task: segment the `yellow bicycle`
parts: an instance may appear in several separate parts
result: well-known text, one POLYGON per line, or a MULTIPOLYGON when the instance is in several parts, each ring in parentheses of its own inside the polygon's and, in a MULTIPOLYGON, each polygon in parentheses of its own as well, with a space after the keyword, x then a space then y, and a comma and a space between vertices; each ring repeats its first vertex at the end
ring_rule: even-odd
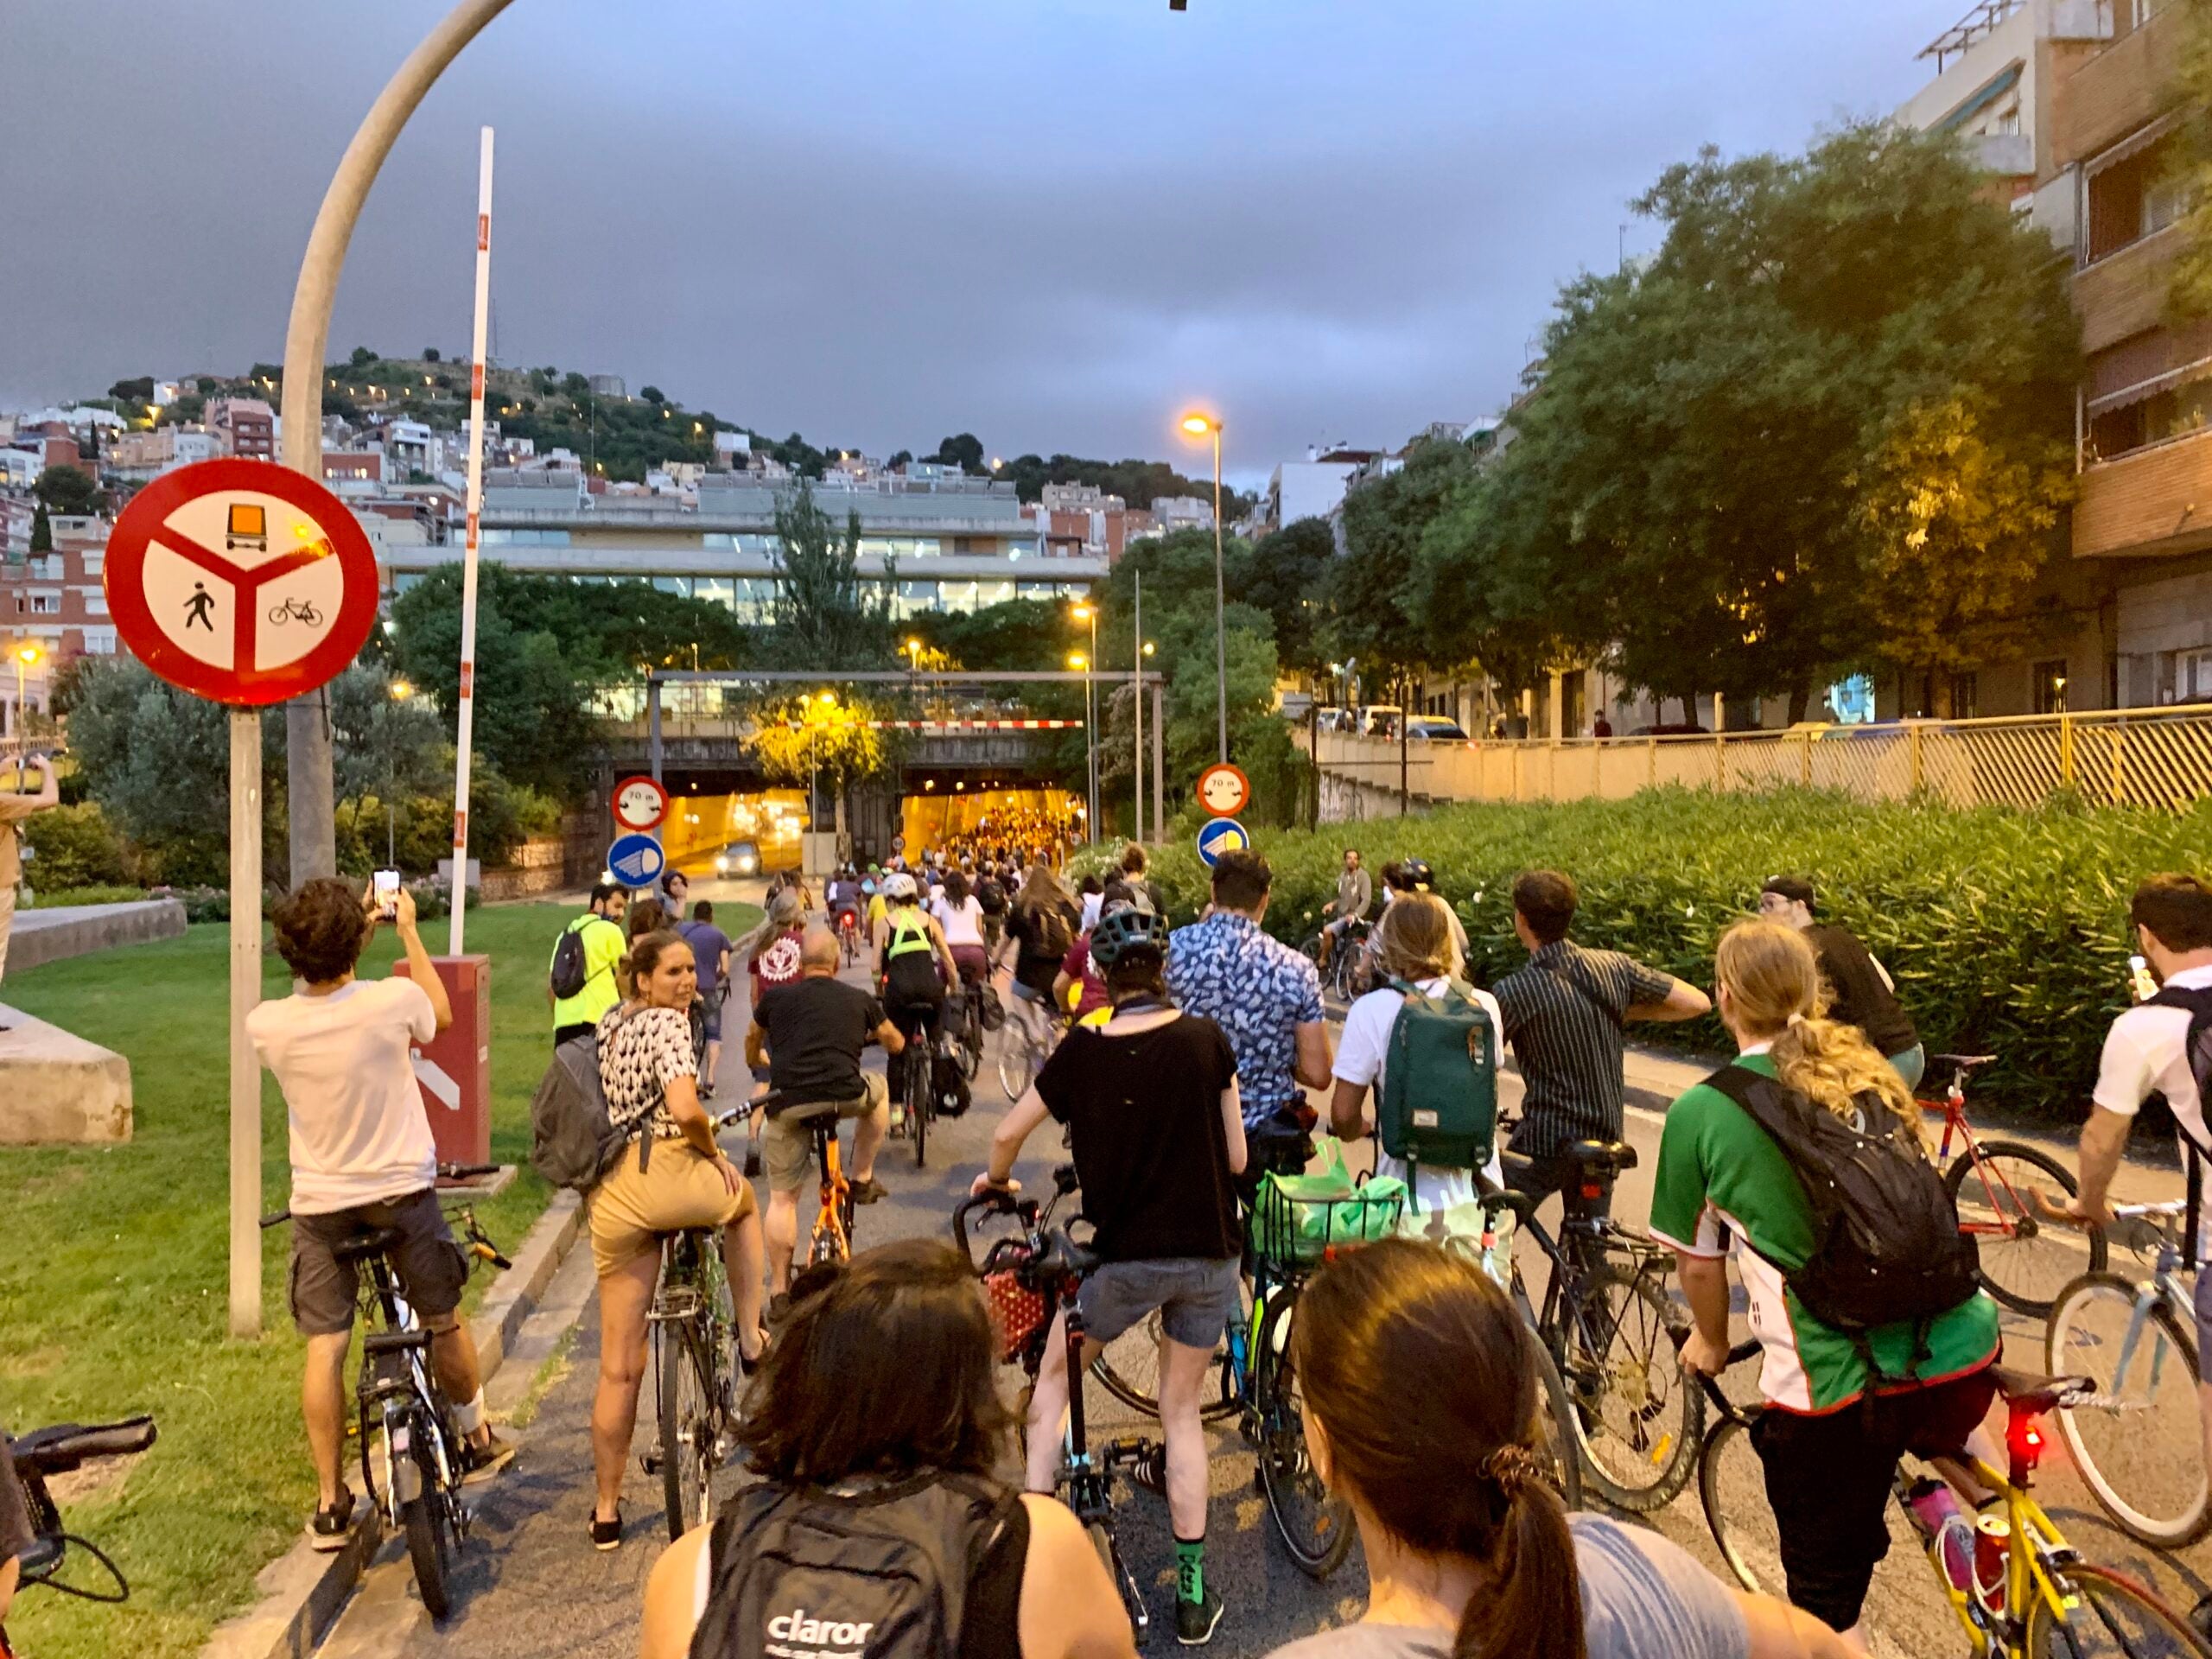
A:
MULTIPOLYGON (((1899 1468, 1895 1493, 1979 1659, 2210 1659, 2212 1648, 2148 1586, 2128 1574, 2083 1561, 2031 1494, 2031 1478, 2046 1441, 2042 1418, 2094 1396, 2095 1382, 2083 1376, 2046 1377, 1998 1367, 1993 1375, 2007 1407, 2006 1470, 1999 1471, 1962 1452, 1955 1461, 1998 1497, 1980 1512, 1955 1514, 1932 1528, 1912 1500, 1931 1488, 1899 1468)), ((1760 1408, 1737 1405, 1708 1377, 1704 1383, 1716 1418, 1700 1450, 1700 1491, 1709 1527, 1734 1577, 1748 1590, 1780 1595, 1785 1589, 1774 1522, 1749 1432, 1760 1408)), ((1731 1351, 1732 1363, 1757 1355, 1755 1342, 1731 1351)))

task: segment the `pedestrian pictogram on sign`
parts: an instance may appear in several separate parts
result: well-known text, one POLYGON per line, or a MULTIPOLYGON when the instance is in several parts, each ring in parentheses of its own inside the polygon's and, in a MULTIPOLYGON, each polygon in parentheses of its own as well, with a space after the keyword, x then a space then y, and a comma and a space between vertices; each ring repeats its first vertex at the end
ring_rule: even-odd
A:
POLYGON ((627 831, 647 831, 658 826, 666 817, 670 799, 664 788, 654 778, 640 775, 626 779, 616 785, 612 798, 612 813, 616 823, 627 831))
POLYGON ((1198 797, 1204 809, 1215 817, 1230 817, 1243 810, 1250 800, 1251 790, 1248 776, 1232 764, 1223 762, 1205 769, 1198 780, 1198 797))
POLYGON ((231 705, 259 706, 289 699, 326 683, 355 658, 373 626, 378 599, 374 554, 352 512, 319 482, 269 462, 225 457, 163 474, 133 498, 110 536, 102 577, 109 608, 124 644, 157 676, 195 695, 231 705))

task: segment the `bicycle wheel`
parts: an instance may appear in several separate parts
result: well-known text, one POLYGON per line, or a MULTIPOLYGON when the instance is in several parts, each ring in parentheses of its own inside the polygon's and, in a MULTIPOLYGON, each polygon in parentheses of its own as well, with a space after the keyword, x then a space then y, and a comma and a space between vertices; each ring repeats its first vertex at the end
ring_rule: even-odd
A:
POLYGON ((688 1322, 664 1322, 655 1326, 658 1389, 660 1463, 668 1528, 672 1541, 711 1518, 714 1501, 711 1493, 714 1379, 709 1372, 696 1327, 688 1322))
POLYGON ((1533 1336, 1529 1346, 1537 1374, 1538 1412, 1541 1447, 1548 1455, 1554 1485, 1568 1511, 1579 1510, 1583 1505, 1582 1460, 1577 1454, 1578 1444, 1570 1395, 1548 1351, 1533 1336))
POLYGON ((1568 1313, 1563 1371, 1574 1406, 1571 1417, 1582 1468, 1591 1485, 1610 1505, 1637 1513, 1656 1511, 1671 1502, 1689 1481, 1704 1425, 1705 1395, 1681 1370, 1670 1329, 1670 1307, 1647 1270, 1630 1272, 1606 1262, 1586 1280, 1583 1296, 1568 1313))
MULTIPOLYGON (((1974 1238, 1980 1252, 1980 1281, 2005 1306, 2033 1317, 2049 1317, 2056 1294, 2085 1268, 2081 1234, 2043 1222, 2032 1206, 2031 1193, 2057 1188, 2070 1198, 2079 1192, 2075 1177, 2052 1156, 2035 1147, 2008 1141, 1988 1141, 1954 1160, 1945 1182, 1959 1213, 1961 1230, 1974 1238)), ((2087 1271, 2101 1272, 2107 1265, 2107 1243, 2102 1230, 2093 1229, 2087 1235, 2087 1271)))
POLYGON ((1003 1033, 996 1069, 1001 1088, 1010 1103, 1018 1102, 1030 1087, 1038 1064, 1034 1040, 1023 1015, 1009 1014, 1007 1027, 1003 1033))
POLYGON ((430 1445, 431 1427, 419 1413, 413 1418, 410 1431, 413 1491, 402 1503, 402 1516, 410 1558, 424 1607, 435 1620, 442 1620, 450 1611, 451 1597, 448 1579, 455 1544, 448 1509, 449 1498, 438 1484, 435 1458, 430 1445))
POLYGON ((2197 1356, 2194 1339, 2161 1300, 2139 1314, 2139 1287, 2115 1274, 2082 1274, 2058 1294, 2047 1328, 2046 1362, 2050 1375, 2091 1376, 2100 1385, 2096 1402, 2056 1412, 2059 1431, 2093 1495, 2114 1522, 2134 1538, 2164 1550, 2199 1541, 2212 1529, 2197 1394, 2197 1356))
POLYGON ((1148 1609, 1139 1585, 1122 1560, 1115 1533, 1108 1522, 1094 1520, 1086 1525, 1086 1533, 1122 1601, 1138 1647, 1142 1648, 1149 1623, 1148 1609))
POLYGON ((1342 1564, 1356 1533, 1348 1503, 1328 1493, 1313 1468, 1303 1430, 1301 1390, 1290 1351, 1290 1325, 1295 1312, 1297 1292, 1287 1288, 1271 1296, 1255 1350, 1254 1394, 1260 1416, 1257 1461, 1261 1485, 1277 1532, 1294 1563, 1312 1578, 1325 1579, 1342 1564))
POLYGON ((2074 1605, 2063 1613, 2056 1613, 2040 1596, 2030 1604, 2026 1620, 2026 1652, 2035 1659, 2206 1659, 2212 1650, 2183 1618, 2139 1580, 2107 1568, 2077 1564, 2066 1567, 2060 1581, 2072 1590, 2074 1605))
POLYGON ((912 1129, 917 1169, 925 1166, 927 1127, 932 1116, 931 1055, 925 1041, 918 1049, 909 1046, 905 1092, 908 1118, 912 1129))
MULTIPOLYGON (((1159 1313, 1155 1311, 1107 1345, 1091 1368, 1091 1375, 1116 1398, 1141 1414, 1157 1418, 1160 1409, 1158 1402, 1160 1343, 1163 1334, 1159 1313)), ((1214 1359, 1215 1380, 1202 1390, 1201 1416, 1205 1421, 1220 1421, 1235 1415, 1241 1407, 1225 1337, 1217 1346, 1214 1359)))
POLYGON ((1709 1530, 1733 1578, 1747 1592, 1782 1596, 1786 1589, 1777 1524, 1766 1494, 1764 1465, 1751 1443, 1747 1423, 1732 1416, 1717 1424, 1706 1437, 1698 1460, 1700 1497, 1709 1530))

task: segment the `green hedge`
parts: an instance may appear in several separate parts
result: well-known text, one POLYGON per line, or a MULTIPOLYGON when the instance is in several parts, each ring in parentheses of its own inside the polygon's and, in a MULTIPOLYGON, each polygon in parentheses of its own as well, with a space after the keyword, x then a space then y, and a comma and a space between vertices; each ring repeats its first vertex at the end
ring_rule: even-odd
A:
MULTIPOLYGON (((1276 874, 1268 928, 1294 943, 1317 929, 1345 846, 1358 846, 1373 871, 1392 857, 1426 857, 1469 930, 1473 976, 1488 984, 1526 958, 1513 932, 1510 887, 1519 870, 1545 866, 1569 872, 1583 896, 1574 936, 1585 944, 1623 950, 1700 986, 1710 986, 1713 945, 1728 922, 1751 911, 1764 878, 1786 869, 1811 872, 1821 892, 1823 913, 1849 926, 1888 967, 1930 1051, 1992 1052, 2000 1063, 1980 1075, 1982 1104, 2047 1121, 2078 1116, 2094 1083, 2102 1035, 2127 1000, 2127 896, 2143 876, 2167 868, 2212 872, 2212 802, 2181 816, 2084 808, 2063 801, 2028 813, 1995 808, 1964 812, 1927 803, 1871 806, 1810 790, 1726 796, 1679 789, 1647 791, 1624 802, 1471 806, 1258 836, 1276 874)), ((1186 836, 1157 854, 1154 873, 1179 921, 1205 903, 1205 873, 1186 836)), ((1714 1021, 1643 1028, 1650 1038, 1714 1052, 1726 1040, 1714 1021)))

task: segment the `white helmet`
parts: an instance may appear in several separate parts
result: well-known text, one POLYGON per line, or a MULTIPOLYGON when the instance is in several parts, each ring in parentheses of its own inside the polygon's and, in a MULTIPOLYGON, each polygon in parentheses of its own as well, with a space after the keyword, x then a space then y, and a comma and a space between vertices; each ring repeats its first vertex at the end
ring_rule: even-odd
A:
POLYGON ((918 890, 913 876, 904 873, 893 873, 887 877, 882 889, 887 899, 893 901, 912 900, 917 897, 918 890))

